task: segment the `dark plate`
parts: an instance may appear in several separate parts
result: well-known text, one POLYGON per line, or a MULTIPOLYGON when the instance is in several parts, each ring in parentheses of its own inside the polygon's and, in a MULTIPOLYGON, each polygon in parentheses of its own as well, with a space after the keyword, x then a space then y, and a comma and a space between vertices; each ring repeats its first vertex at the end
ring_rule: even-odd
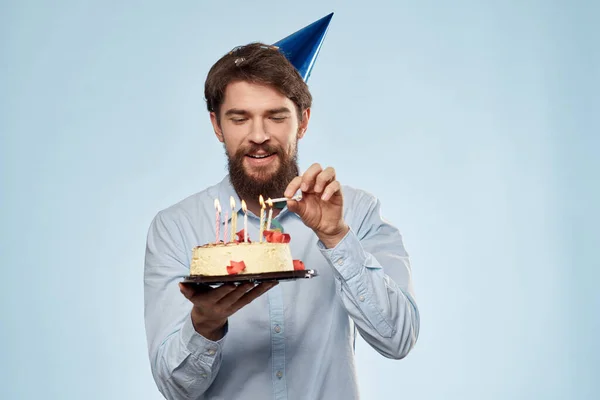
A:
POLYGON ((216 276, 193 275, 185 277, 183 283, 215 285, 229 283, 235 283, 254 282, 291 280, 312 278, 318 275, 316 270, 296 270, 292 271, 278 272, 255 274, 240 274, 216 276))

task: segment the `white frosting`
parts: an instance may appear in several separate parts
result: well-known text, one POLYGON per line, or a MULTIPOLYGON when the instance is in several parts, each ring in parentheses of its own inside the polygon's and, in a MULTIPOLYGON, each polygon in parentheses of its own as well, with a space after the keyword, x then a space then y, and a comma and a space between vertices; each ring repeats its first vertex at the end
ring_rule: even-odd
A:
POLYGON ((294 270, 292 257, 288 243, 264 243, 234 243, 197 247, 193 249, 192 259, 190 269, 190 275, 207 275, 211 276, 224 275, 228 275, 226 267, 230 265, 231 261, 244 261, 246 269, 239 274, 251 274, 271 272, 290 271, 294 270))

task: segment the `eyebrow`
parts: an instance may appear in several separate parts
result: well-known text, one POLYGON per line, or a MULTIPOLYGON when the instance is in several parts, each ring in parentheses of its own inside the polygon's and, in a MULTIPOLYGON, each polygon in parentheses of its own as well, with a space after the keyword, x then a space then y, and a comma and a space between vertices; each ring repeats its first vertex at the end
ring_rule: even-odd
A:
POLYGON ((239 109, 230 109, 226 111, 224 115, 226 116, 237 115, 247 115, 248 113, 247 111, 239 109))
MULTIPOLYGON (((237 109, 233 108, 226 111, 224 115, 226 116, 239 115, 248 115, 249 113, 248 111, 241 109, 237 109)), ((271 109, 266 111, 266 113, 270 115, 282 113, 291 113, 290 109, 286 107, 281 107, 279 108, 271 109)))
POLYGON ((291 110, 286 107, 279 107, 281 108, 272 109, 267 111, 268 114, 272 114, 287 113, 291 113, 291 110))

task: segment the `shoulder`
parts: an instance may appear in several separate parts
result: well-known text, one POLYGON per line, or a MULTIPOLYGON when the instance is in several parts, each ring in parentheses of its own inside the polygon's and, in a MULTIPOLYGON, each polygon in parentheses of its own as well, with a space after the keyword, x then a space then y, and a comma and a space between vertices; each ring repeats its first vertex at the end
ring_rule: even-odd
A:
POLYGON ((379 200, 374 194, 362 189, 347 185, 342 185, 342 191, 344 198, 344 220, 357 232, 361 231, 365 225, 370 225, 377 222, 373 218, 377 218, 379 214, 378 208, 379 206, 379 200))
POLYGON ((365 190, 348 185, 342 185, 342 191, 344 198, 344 207, 346 212, 363 214, 374 208, 377 204, 379 200, 375 195, 365 190))

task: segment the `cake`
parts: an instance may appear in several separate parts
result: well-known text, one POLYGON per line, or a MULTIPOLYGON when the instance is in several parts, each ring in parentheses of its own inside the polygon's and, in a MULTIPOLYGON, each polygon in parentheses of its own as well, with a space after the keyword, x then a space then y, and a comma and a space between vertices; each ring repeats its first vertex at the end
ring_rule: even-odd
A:
POLYGON ((195 247, 192 251, 192 258, 190 268, 190 276, 218 276, 238 274, 256 274, 300 270, 304 270, 304 266, 301 260, 293 260, 289 246, 290 236, 277 230, 270 231, 264 231, 264 238, 262 242, 243 241, 245 231, 241 230, 237 234, 237 240, 226 243, 211 243, 195 247))

